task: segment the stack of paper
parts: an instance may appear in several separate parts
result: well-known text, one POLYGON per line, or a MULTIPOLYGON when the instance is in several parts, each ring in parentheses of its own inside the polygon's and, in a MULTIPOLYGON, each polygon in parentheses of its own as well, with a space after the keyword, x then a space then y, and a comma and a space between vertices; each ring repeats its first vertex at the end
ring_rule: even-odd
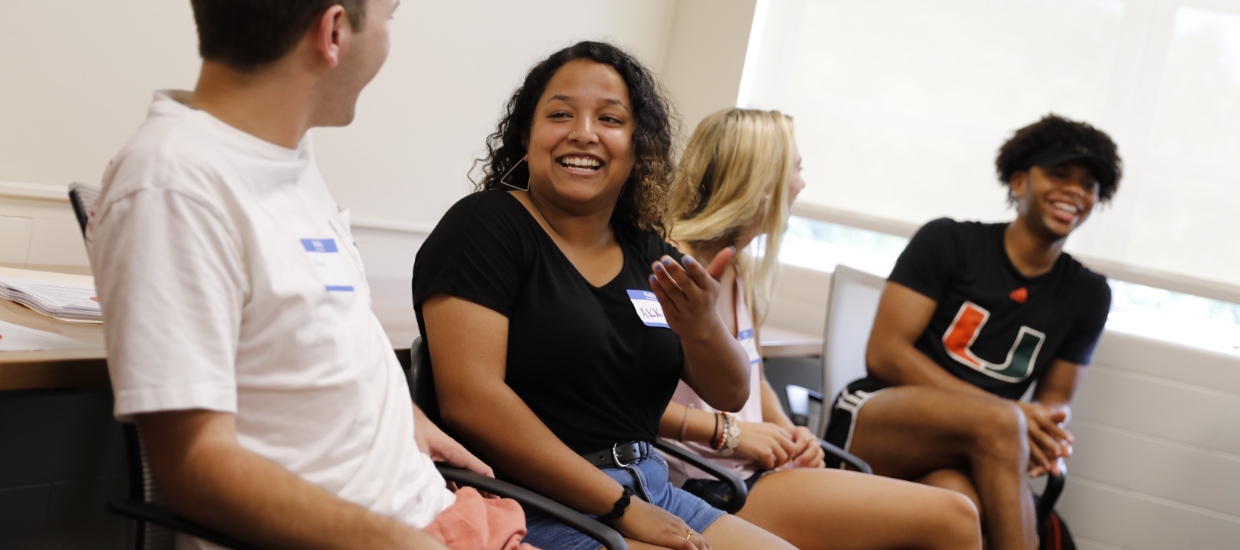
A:
POLYGON ((102 322, 102 316, 93 286, 85 284, 4 276, 0 276, 0 297, 24 305, 37 312, 56 319, 72 321, 102 322))

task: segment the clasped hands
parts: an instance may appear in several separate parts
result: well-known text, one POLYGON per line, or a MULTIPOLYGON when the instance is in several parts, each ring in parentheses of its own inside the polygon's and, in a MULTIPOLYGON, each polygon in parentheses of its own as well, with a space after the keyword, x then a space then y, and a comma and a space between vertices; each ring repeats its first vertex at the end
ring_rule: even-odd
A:
POLYGON ((785 428, 769 422, 752 423, 740 422, 741 435, 735 452, 737 456, 754 462, 763 470, 770 470, 787 465, 796 468, 816 468, 824 466, 825 455, 817 439, 808 428, 802 427, 785 428))
POLYGON ((1054 408, 1035 402, 1017 402, 1026 416, 1030 452, 1029 477, 1036 477, 1050 472, 1059 473, 1058 459, 1071 457, 1072 445, 1075 437, 1062 426, 1068 421, 1068 412, 1062 408, 1054 408))

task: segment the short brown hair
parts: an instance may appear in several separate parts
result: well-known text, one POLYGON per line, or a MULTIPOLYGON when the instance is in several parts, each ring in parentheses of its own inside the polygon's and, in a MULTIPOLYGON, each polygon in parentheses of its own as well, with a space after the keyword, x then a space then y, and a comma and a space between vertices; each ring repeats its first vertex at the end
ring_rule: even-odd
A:
POLYGON ((318 16, 334 5, 342 5, 353 29, 360 32, 365 16, 366 0, 191 0, 199 37, 199 53, 204 60, 219 62, 239 71, 252 72, 278 60, 290 51, 318 16))

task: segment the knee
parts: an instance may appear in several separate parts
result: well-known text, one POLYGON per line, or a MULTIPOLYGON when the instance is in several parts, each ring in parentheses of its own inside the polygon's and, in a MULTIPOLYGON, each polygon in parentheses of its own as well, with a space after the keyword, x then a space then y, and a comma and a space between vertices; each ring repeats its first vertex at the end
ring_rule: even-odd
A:
POLYGON ((949 521, 944 530, 944 539, 950 540, 949 548, 981 548, 981 527, 979 510, 971 499, 960 493, 951 492, 948 499, 944 504, 944 508, 948 513, 949 521))
POLYGON ((989 457, 1002 458, 1023 457, 1027 452, 1026 431, 1026 419, 1023 412, 1017 404, 1006 400, 996 399, 983 406, 975 420, 974 439, 975 450, 989 457))

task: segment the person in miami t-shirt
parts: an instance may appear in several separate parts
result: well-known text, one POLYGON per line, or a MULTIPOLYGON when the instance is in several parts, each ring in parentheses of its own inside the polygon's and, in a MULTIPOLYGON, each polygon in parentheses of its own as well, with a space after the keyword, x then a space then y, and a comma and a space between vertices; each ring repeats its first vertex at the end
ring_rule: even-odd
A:
POLYGON ((938 219, 921 227, 899 258, 882 295, 866 353, 867 376, 850 384, 836 399, 826 439, 865 459, 879 474, 961 491, 978 505, 989 549, 1030 549, 1038 546, 1033 499, 1024 475, 1035 476, 1057 468, 1058 458, 1070 456, 1073 437, 1065 427, 1070 417, 1069 403, 1082 368, 1088 365, 1110 308, 1110 291, 1104 277, 1087 269, 1062 250, 1068 236, 1088 218, 1095 206, 1113 198, 1123 171, 1115 144, 1102 130, 1052 114, 1019 130, 1000 148, 995 167, 1018 214, 1013 222, 993 224, 938 219), (1018 401, 1032 384, 1034 388, 1031 402, 1018 401))

